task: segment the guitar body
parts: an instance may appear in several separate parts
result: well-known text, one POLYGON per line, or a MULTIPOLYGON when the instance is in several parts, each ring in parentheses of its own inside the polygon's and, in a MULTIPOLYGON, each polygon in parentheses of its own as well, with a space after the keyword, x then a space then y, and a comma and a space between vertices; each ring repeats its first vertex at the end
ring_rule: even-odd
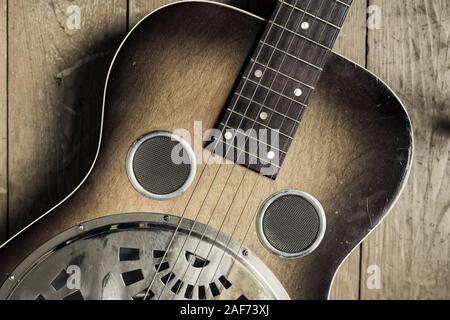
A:
POLYGON ((338 55, 332 54, 276 180, 267 178, 242 166, 224 166, 216 176, 214 187, 209 188, 220 165, 199 163, 193 186, 177 198, 161 201, 148 199, 135 190, 128 180, 125 162, 130 147, 137 138, 148 132, 163 130, 174 131, 181 128, 193 133, 195 121, 201 121, 204 130, 213 128, 266 24, 262 19, 226 6, 205 2, 188 2, 171 5, 152 13, 134 29, 123 43, 112 65, 105 90, 104 117, 98 156, 88 176, 72 195, 5 245, 0 252, 0 286, 9 293, 20 280, 16 268, 34 253, 34 259, 40 259, 54 249, 43 245, 66 232, 95 219, 138 213, 158 213, 168 219, 180 217, 187 207, 185 218, 206 224, 241 243, 271 271, 292 299, 327 299, 335 273, 345 258, 380 223, 396 202, 408 176, 413 151, 411 123, 400 101, 386 85, 366 70, 338 55), (261 245, 255 230, 254 215, 263 202, 273 194, 290 189, 305 191, 319 200, 326 214, 327 227, 322 243, 313 253, 303 258, 289 260, 273 255, 261 245), (222 222, 230 206, 230 215, 222 222))

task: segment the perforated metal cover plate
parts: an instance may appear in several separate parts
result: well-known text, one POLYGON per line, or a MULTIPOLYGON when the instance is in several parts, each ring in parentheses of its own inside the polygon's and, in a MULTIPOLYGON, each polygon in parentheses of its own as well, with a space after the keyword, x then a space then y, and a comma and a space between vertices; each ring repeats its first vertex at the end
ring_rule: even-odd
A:
POLYGON ((286 258, 296 258, 305 256, 315 250, 320 243, 323 237, 325 229, 325 215, 321 206, 317 200, 308 194, 301 192, 292 190, 276 194, 268 199, 261 209, 258 216, 257 223, 258 234, 263 245, 273 253, 286 258))
POLYGON ((169 251, 165 252, 180 220, 176 218, 152 214, 125 214, 92 221, 84 225, 82 229, 74 228, 55 238, 32 254, 14 272, 14 281, 7 280, 0 289, 0 299, 55 300, 63 299, 90 300, 110 299, 143 300, 148 290, 148 299, 290 299, 279 282, 265 265, 247 249, 246 256, 241 255, 242 246, 220 234, 216 239, 217 232, 200 224, 185 220, 181 225, 180 231, 169 251), (71 288, 68 283, 70 271, 79 268, 80 288, 71 288), (186 242, 189 230, 194 231, 186 242), (205 229, 205 237, 199 241, 205 229))
POLYGON ((196 166, 196 162, 194 153, 190 145, 180 137, 170 132, 156 131, 145 135, 138 139, 132 146, 128 154, 126 163, 128 176, 130 181, 137 191, 147 197, 160 200, 169 199, 178 196, 190 186, 195 176, 196 166))

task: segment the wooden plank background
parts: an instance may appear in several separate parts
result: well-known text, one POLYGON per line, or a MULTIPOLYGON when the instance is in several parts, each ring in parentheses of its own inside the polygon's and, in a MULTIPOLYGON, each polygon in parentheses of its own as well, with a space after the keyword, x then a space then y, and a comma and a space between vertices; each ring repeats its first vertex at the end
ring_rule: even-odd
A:
POLYGON ((0 0, 0 241, 6 240, 7 236, 7 166, 7 154, 8 156, 7 147, 7 99, 7 0, 0 0))
MULTIPOLYGON (((103 86, 109 62, 120 41, 131 27, 147 14, 170 0, 37 0, 0 0, 0 240, 12 234, 54 205, 74 188, 86 173, 95 154, 103 86), (72 31, 65 25, 69 15, 66 8, 75 4, 81 8, 81 29, 72 31)), ((337 275, 332 294, 333 299, 450 299, 450 247, 448 239, 450 234, 450 175, 449 171, 450 149, 450 63, 448 46, 450 37, 450 6, 447 0, 354 0, 354 4, 335 50, 377 73, 392 86, 404 101, 413 119, 416 131, 416 157, 410 183, 396 208, 381 226, 346 261, 337 275), (367 286, 374 266, 380 269, 381 288, 374 289, 367 286), (369 6, 370 17, 375 11, 381 19, 380 29, 365 28, 369 6)), ((221 0, 264 16, 270 13, 275 0, 221 0)))
POLYGON ((416 299, 450 299, 450 122, 450 2, 446 0, 419 0, 413 1, 371 0, 370 5, 379 6, 383 18, 382 29, 369 32, 367 61, 369 68, 386 80, 401 97, 408 109, 414 125, 416 154, 412 174, 407 188, 396 208, 381 226, 363 246, 362 264, 363 284, 366 280, 367 268, 371 265, 379 266, 382 273, 382 290, 367 290, 367 286, 361 286, 361 297, 365 299, 385 298, 416 299))

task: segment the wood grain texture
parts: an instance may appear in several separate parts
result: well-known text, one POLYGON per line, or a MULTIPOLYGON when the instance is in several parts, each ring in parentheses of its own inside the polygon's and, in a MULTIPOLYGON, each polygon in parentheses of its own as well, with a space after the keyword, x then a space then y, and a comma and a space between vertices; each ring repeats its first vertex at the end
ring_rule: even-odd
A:
MULTIPOLYGON (((378 1, 370 0, 371 4, 378 4, 382 7, 383 29, 371 31, 369 35, 369 67, 397 89, 413 117, 416 129, 417 157, 411 183, 396 210, 363 247, 362 298, 449 298, 449 250, 447 238, 450 224, 448 214, 449 199, 445 192, 449 189, 448 158, 448 53, 449 11, 447 1, 378 1), (366 267, 379 264, 382 272, 382 290, 369 291, 366 286, 366 267)), ((12 180, 11 209, 9 213, 16 231, 32 217, 46 210, 73 187, 85 173, 96 147, 95 119, 98 115, 90 113, 101 99, 92 93, 103 85, 102 81, 92 80, 85 87, 91 87, 94 82, 95 90, 77 89, 92 76, 99 80, 107 66, 106 59, 102 67, 95 67, 97 59, 78 69, 78 62, 91 55, 109 51, 100 30, 106 28, 110 37, 121 38, 125 31, 126 0, 113 2, 81 1, 83 8, 87 8, 87 15, 82 19, 90 28, 67 34, 64 28, 64 8, 73 1, 50 1, 56 9, 57 15, 47 2, 11 1, 10 15, 15 19, 9 30, 15 40, 10 43, 14 53, 11 72, 14 104, 11 117, 10 132, 15 131, 13 151, 10 155, 12 180), (62 89, 53 82, 54 76, 66 69, 70 72, 75 69, 63 82, 62 89), (60 100, 69 106, 69 110, 60 104, 60 100), (100 42, 102 47, 93 49, 100 42), (30 215, 29 208, 36 212, 30 215)), ((339 41, 338 50, 357 62, 364 62, 360 53, 364 29, 353 30, 352 19, 361 20, 365 13, 351 9, 359 18, 350 15, 339 41)), ((333 298, 356 298, 355 276, 359 271, 357 251, 340 271, 335 284, 333 298)), ((0 57, 0 129, 4 130, 0 146, 0 157, 6 157, 6 119, 6 86, 1 64, 7 61, 0 57)), ((143 0, 130 0, 130 26, 150 11, 169 1, 143 0)), ((6 26, 5 0, 0 0, 2 7, 0 15, 0 51, 6 49, 6 31, 2 31, 6 26)), ((271 9, 260 9, 263 5, 270 7, 269 1, 254 0, 251 9, 266 15, 271 9)), ((6 183, 6 159, 0 160, 0 178, 6 183)), ((353 6, 364 6, 365 0, 355 0, 353 6)), ((0 192, 0 198, 7 193, 0 192)))
MULTIPOLYGON (((35 247, 62 231, 98 217, 131 212, 153 212, 171 215, 179 215, 205 223, 231 236, 234 226, 238 226, 232 237, 258 255, 276 275, 294 299, 327 299, 332 278, 340 262, 384 216, 403 183, 405 168, 409 165, 411 141, 409 122, 402 107, 382 83, 363 69, 334 55, 325 70, 320 85, 293 143, 282 171, 277 180, 261 178, 255 186, 253 182, 260 176, 239 166, 222 166, 219 174, 215 180, 218 165, 208 165, 203 175, 197 175, 198 185, 176 199, 161 201, 144 198, 132 188, 125 171, 124 160, 133 141, 144 133, 156 130, 173 130, 183 128, 192 133, 194 121, 202 121, 204 128, 212 128, 246 60, 266 23, 242 13, 211 4, 197 3, 172 6, 147 19, 129 38, 118 55, 112 70, 105 103, 105 123, 101 150, 94 169, 87 180, 74 196, 3 249, 0 275, 11 274, 13 266, 35 247), (247 236, 246 231, 254 228, 253 217, 261 203, 274 193, 287 189, 301 189, 317 197, 326 211, 328 228, 321 246, 309 256, 298 260, 288 260, 277 258, 262 247, 254 229, 247 236), (209 188, 214 177, 214 188, 209 188), (228 175, 235 168, 230 180, 228 175), (221 227, 224 218, 227 222, 221 227)), ((201 173, 203 163, 198 166, 201 173)))
POLYGON ((371 5, 380 6, 382 15, 382 29, 370 31, 369 38, 368 67, 386 80, 399 93, 411 115, 415 130, 416 156, 410 182, 395 210, 364 245, 362 272, 364 276, 361 289, 363 299, 450 299, 450 293, 450 188, 450 58, 449 42, 450 36, 450 2, 442 0, 420 0, 412 1, 370 0, 371 5), (369 290, 365 284, 369 276, 365 273, 370 265, 378 265, 381 269, 381 290, 369 290))
MULTIPOLYGON (((336 44, 335 51, 364 66, 366 62, 366 20, 367 0, 355 0, 336 44)), ((331 299, 358 299, 359 294, 360 272, 360 253, 358 248, 347 260, 341 268, 336 277, 334 283, 331 299)), ((130 0, 130 15, 129 20, 132 26, 150 12, 163 5, 173 2, 169 0, 150 1, 146 0, 130 0)), ((247 6, 248 10, 253 13, 266 19, 269 19, 276 4, 276 0, 247 0, 247 6)), ((244 1, 238 1, 222 1, 242 8, 246 7, 244 1)))
MULTIPOLYGON (((345 22, 344 26, 341 31, 334 49, 337 53, 341 54, 363 66, 366 64, 366 20, 367 0, 355 0, 345 22)), ((359 295, 360 271, 360 252, 357 248, 341 267, 335 279, 332 292, 330 298, 339 300, 354 299, 358 299, 359 295)), ((275 5, 276 1, 249 0, 249 10, 265 18, 269 18, 275 5)))
MULTIPOLYGON (((362 66, 366 66, 366 20, 367 0, 354 0, 344 25, 339 36, 334 50, 338 53, 354 61, 362 66)), ((345 262, 341 267, 336 276, 330 298, 337 300, 356 300, 359 298, 360 276, 360 250, 358 247, 345 262)))
POLYGON ((8 151, 7 142, 7 73, 7 0, 0 0, 0 242, 5 241, 7 232, 7 199, 8 195, 7 190, 7 149, 8 151))
MULTIPOLYGON (((138 22, 147 15, 153 11, 165 5, 176 2, 181 0, 129 0, 129 27, 132 28, 138 22)), ((223 3, 245 9, 247 6, 247 0, 214 0, 212 1, 223 3)))
POLYGON ((9 148, 9 202, 10 232, 14 233, 30 221, 48 210, 71 191, 79 183, 91 164, 96 150, 103 88, 109 62, 118 42, 126 32, 126 0, 102 1, 77 1, 81 15, 80 30, 68 26, 67 21, 72 13, 66 11, 75 2, 63 0, 64 1, 11 1, 9 10, 10 20, 9 32, 10 46, 9 72, 10 79, 9 148))

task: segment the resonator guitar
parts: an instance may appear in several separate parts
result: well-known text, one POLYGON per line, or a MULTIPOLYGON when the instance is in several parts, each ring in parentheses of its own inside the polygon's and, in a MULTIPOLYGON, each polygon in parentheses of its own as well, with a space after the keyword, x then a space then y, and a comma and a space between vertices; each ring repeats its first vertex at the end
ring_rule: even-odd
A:
POLYGON ((150 300, 193 299, 261 300, 266 299, 327 299, 335 275, 342 262, 387 215, 400 195, 409 173, 413 151, 412 129, 408 115, 398 97, 382 81, 362 67, 335 53, 332 49, 352 2, 348 0, 279 0, 269 21, 226 5, 203 1, 189 1, 168 5, 148 15, 129 33, 116 53, 108 74, 104 94, 102 127, 96 159, 82 183, 63 201, 0 247, 0 298, 37 300, 106 299, 150 300))

